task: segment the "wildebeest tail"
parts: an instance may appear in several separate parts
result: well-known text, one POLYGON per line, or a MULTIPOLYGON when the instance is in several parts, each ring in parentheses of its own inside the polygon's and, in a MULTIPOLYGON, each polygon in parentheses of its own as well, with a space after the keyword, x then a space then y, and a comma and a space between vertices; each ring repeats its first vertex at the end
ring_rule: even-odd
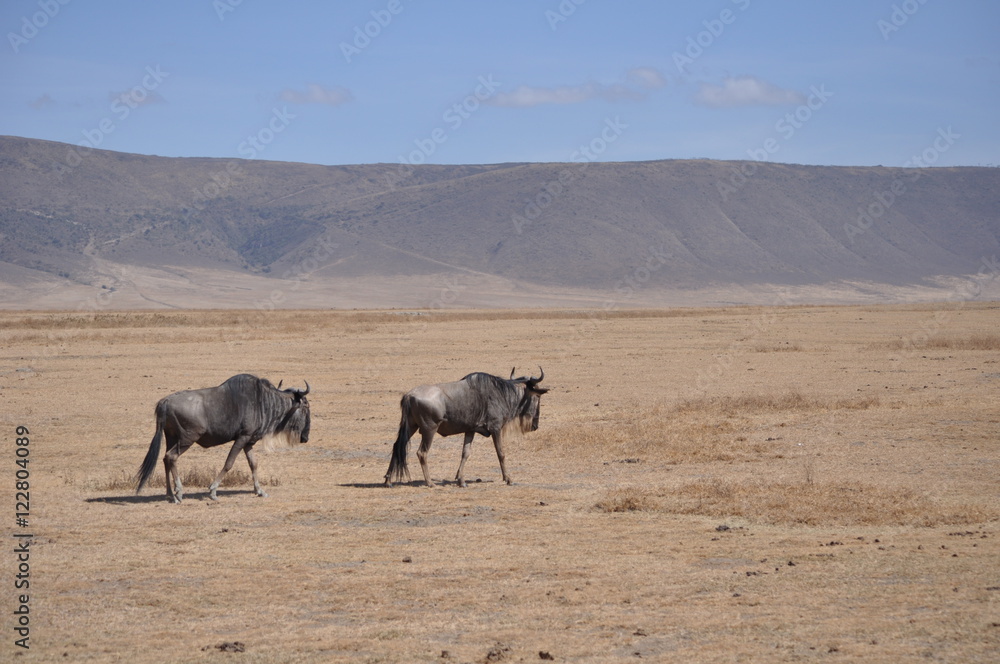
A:
POLYGON ((401 401, 401 419, 397 438, 393 446, 389 467, 385 477, 388 483, 397 482, 410 479, 407 464, 407 454, 409 441, 413 434, 411 426, 411 398, 405 394, 401 401))
POLYGON ((155 433, 151 441, 149 448, 137 474, 137 479, 138 483, 136 493, 141 491, 155 470, 160 452, 162 442, 163 430, 163 419, 159 403, 156 409, 156 421, 157 425, 155 433))

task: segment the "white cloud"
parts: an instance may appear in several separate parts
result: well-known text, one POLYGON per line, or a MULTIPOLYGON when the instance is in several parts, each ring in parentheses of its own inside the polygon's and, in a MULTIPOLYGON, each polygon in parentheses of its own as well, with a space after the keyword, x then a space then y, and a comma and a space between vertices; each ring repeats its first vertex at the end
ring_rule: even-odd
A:
POLYGON ((592 83, 578 86, 543 87, 519 86, 511 92, 498 92, 488 102, 493 105, 511 107, 530 107, 547 104, 572 104, 584 102, 597 97, 597 86, 592 83))
POLYGON ((695 101, 699 104, 715 108, 762 105, 783 105, 803 103, 807 98, 797 91, 783 89, 754 76, 726 77, 721 85, 703 83, 695 97, 695 101))
POLYGON ((630 70, 627 74, 627 79, 632 83, 648 89, 653 89, 665 87, 667 83, 666 79, 659 70, 651 67, 638 67, 630 70))
MULTIPOLYGON (((547 104, 576 104, 598 99, 607 101, 640 100, 645 99, 645 93, 623 83, 615 83, 607 85, 594 82, 589 82, 582 85, 546 87, 520 86, 509 92, 500 92, 491 97, 488 103, 497 106, 524 108, 547 104)), ((629 82, 644 88, 662 87, 666 82, 657 71, 649 68, 641 68, 629 71, 629 82)))
POLYGON ((339 87, 327 89, 318 84, 310 84, 304 92, 285 88, 280 94, 281 100, 294 104, 320 104, 332 106, 337 106, 347 103, 353 99, 351 92, 345 88, 339 87))
POLYGON ((139 107, 160 103, 167 103, 165 99, 157 92, 144 86, 138 86, 130 90, 123 92, 110 92, 108 96, 109 100, 113 103, 124 104, 133 109, 139 107))

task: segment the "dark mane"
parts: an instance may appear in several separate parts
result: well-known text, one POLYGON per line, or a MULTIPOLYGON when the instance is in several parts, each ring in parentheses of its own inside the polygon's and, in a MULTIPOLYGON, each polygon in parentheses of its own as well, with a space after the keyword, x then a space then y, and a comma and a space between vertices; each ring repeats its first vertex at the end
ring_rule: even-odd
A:
POLYGON ((475 372, 467 375, 461 379, 478 389, 487 388, 491 388, 509 399, 519 399, 521 395, 516 387, 516 381, 512 381, 490 374, 483 372, 475 372))
POLYGON ((531 393, 526 389, 520 389, 520 386, 525 386, 528 379, 520 378, 510 380, 483 372, 475 372, 464 377, 462 381, 466 381, 479 392, 490 394, 492 398, 483 402, 484 410, 488 408, 490 403, 494 405, 503 404, 502 409, 505 413, 505 419, 522 418, 527 416, 531 407, 531 393))
POLYGON ((308 441, 311 418, 306 396, 309 392, 308 382, 305 390, 291 388, 283 390, 277 388, 267 379, 244 373, 233 376, 215 387, 176 392, 161 399, 155 409, 157 428, 137 475, 137 491, 142 489, 152 475, 164 438, 168 449, 164 456, 167 496, 172 502, 179 503, 183 496, 183 486, 177 470, 177 458, 194 444, 207 448, 233 441, 226 463, 209 488, 209 497, 215 501, 219 483, 232 466, 237 454, 242 450, 246 455, 257 495, 266 496, 256 475, 257 463, 252 449, 260 442, 266 447, 278 442, 299 444, 308 441))

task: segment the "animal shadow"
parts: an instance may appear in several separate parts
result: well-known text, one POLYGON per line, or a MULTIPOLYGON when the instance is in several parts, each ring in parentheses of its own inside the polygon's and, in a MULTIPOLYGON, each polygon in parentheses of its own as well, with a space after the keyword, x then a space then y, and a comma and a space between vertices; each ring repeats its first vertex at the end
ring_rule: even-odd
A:
MULTIPOLYGON (((164 494, 156 493, 157 494, 139 495, 131 494, 93 497, 84 500, 88 503, 99 503, 117 505, 142 504, 161 502, 170 502, 164 494)), ((209 497, 209 491, 184 493, 184 501, 195 501, 199 502, 206 501, 212 502, 209 497)), ((255 496, 253 489, 242 490, 238 489, 224 490, 219 489, 216 494, 220 497, 241 494, 248 494, 255 496)))
MULTIPOLYGON (((382 489, 387 488, 383 480, 376 483, 356 482, 339 484, 338 486, 348 488, 371 489, 382 489)), ((423 479, 412 479, 408 481, 394 482, 390 488, 407 487, 428 488, 423 479)), ((435 487, 457 487, 459 483, 455 480, 435 480, 435 487)), ((496 482, 493 480, 486 480, 478 478, 474 480, 467 480, 467 484, 489 484, 496 482)))

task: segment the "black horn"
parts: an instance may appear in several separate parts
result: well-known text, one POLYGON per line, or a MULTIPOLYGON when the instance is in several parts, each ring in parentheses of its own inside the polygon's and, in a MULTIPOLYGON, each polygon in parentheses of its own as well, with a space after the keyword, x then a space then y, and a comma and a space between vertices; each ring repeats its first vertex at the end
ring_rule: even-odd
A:
POLYGON ((540 394, 544 394, 548 392, 548 388, 541 388, 537 386, 544 378, 544 371, 539 365, 540 372, 540 376, 537 378, 532 377, 527 379, 526 384, 528 388, 540 394))
POLYGON ((310 391, 310 387, 307 381, 304 381, 306 387, 305 390, 300 389, 292 387, 288 388, 284 391, 291 394, 295 396, 297 400, 302 398, 306 396, 310 391))
POLYGON ((512 370, 510 376, 510 380, 512 380, 514 379, 514 375, 516 370, 516 366, 511 368, 513 369, 512 370))

